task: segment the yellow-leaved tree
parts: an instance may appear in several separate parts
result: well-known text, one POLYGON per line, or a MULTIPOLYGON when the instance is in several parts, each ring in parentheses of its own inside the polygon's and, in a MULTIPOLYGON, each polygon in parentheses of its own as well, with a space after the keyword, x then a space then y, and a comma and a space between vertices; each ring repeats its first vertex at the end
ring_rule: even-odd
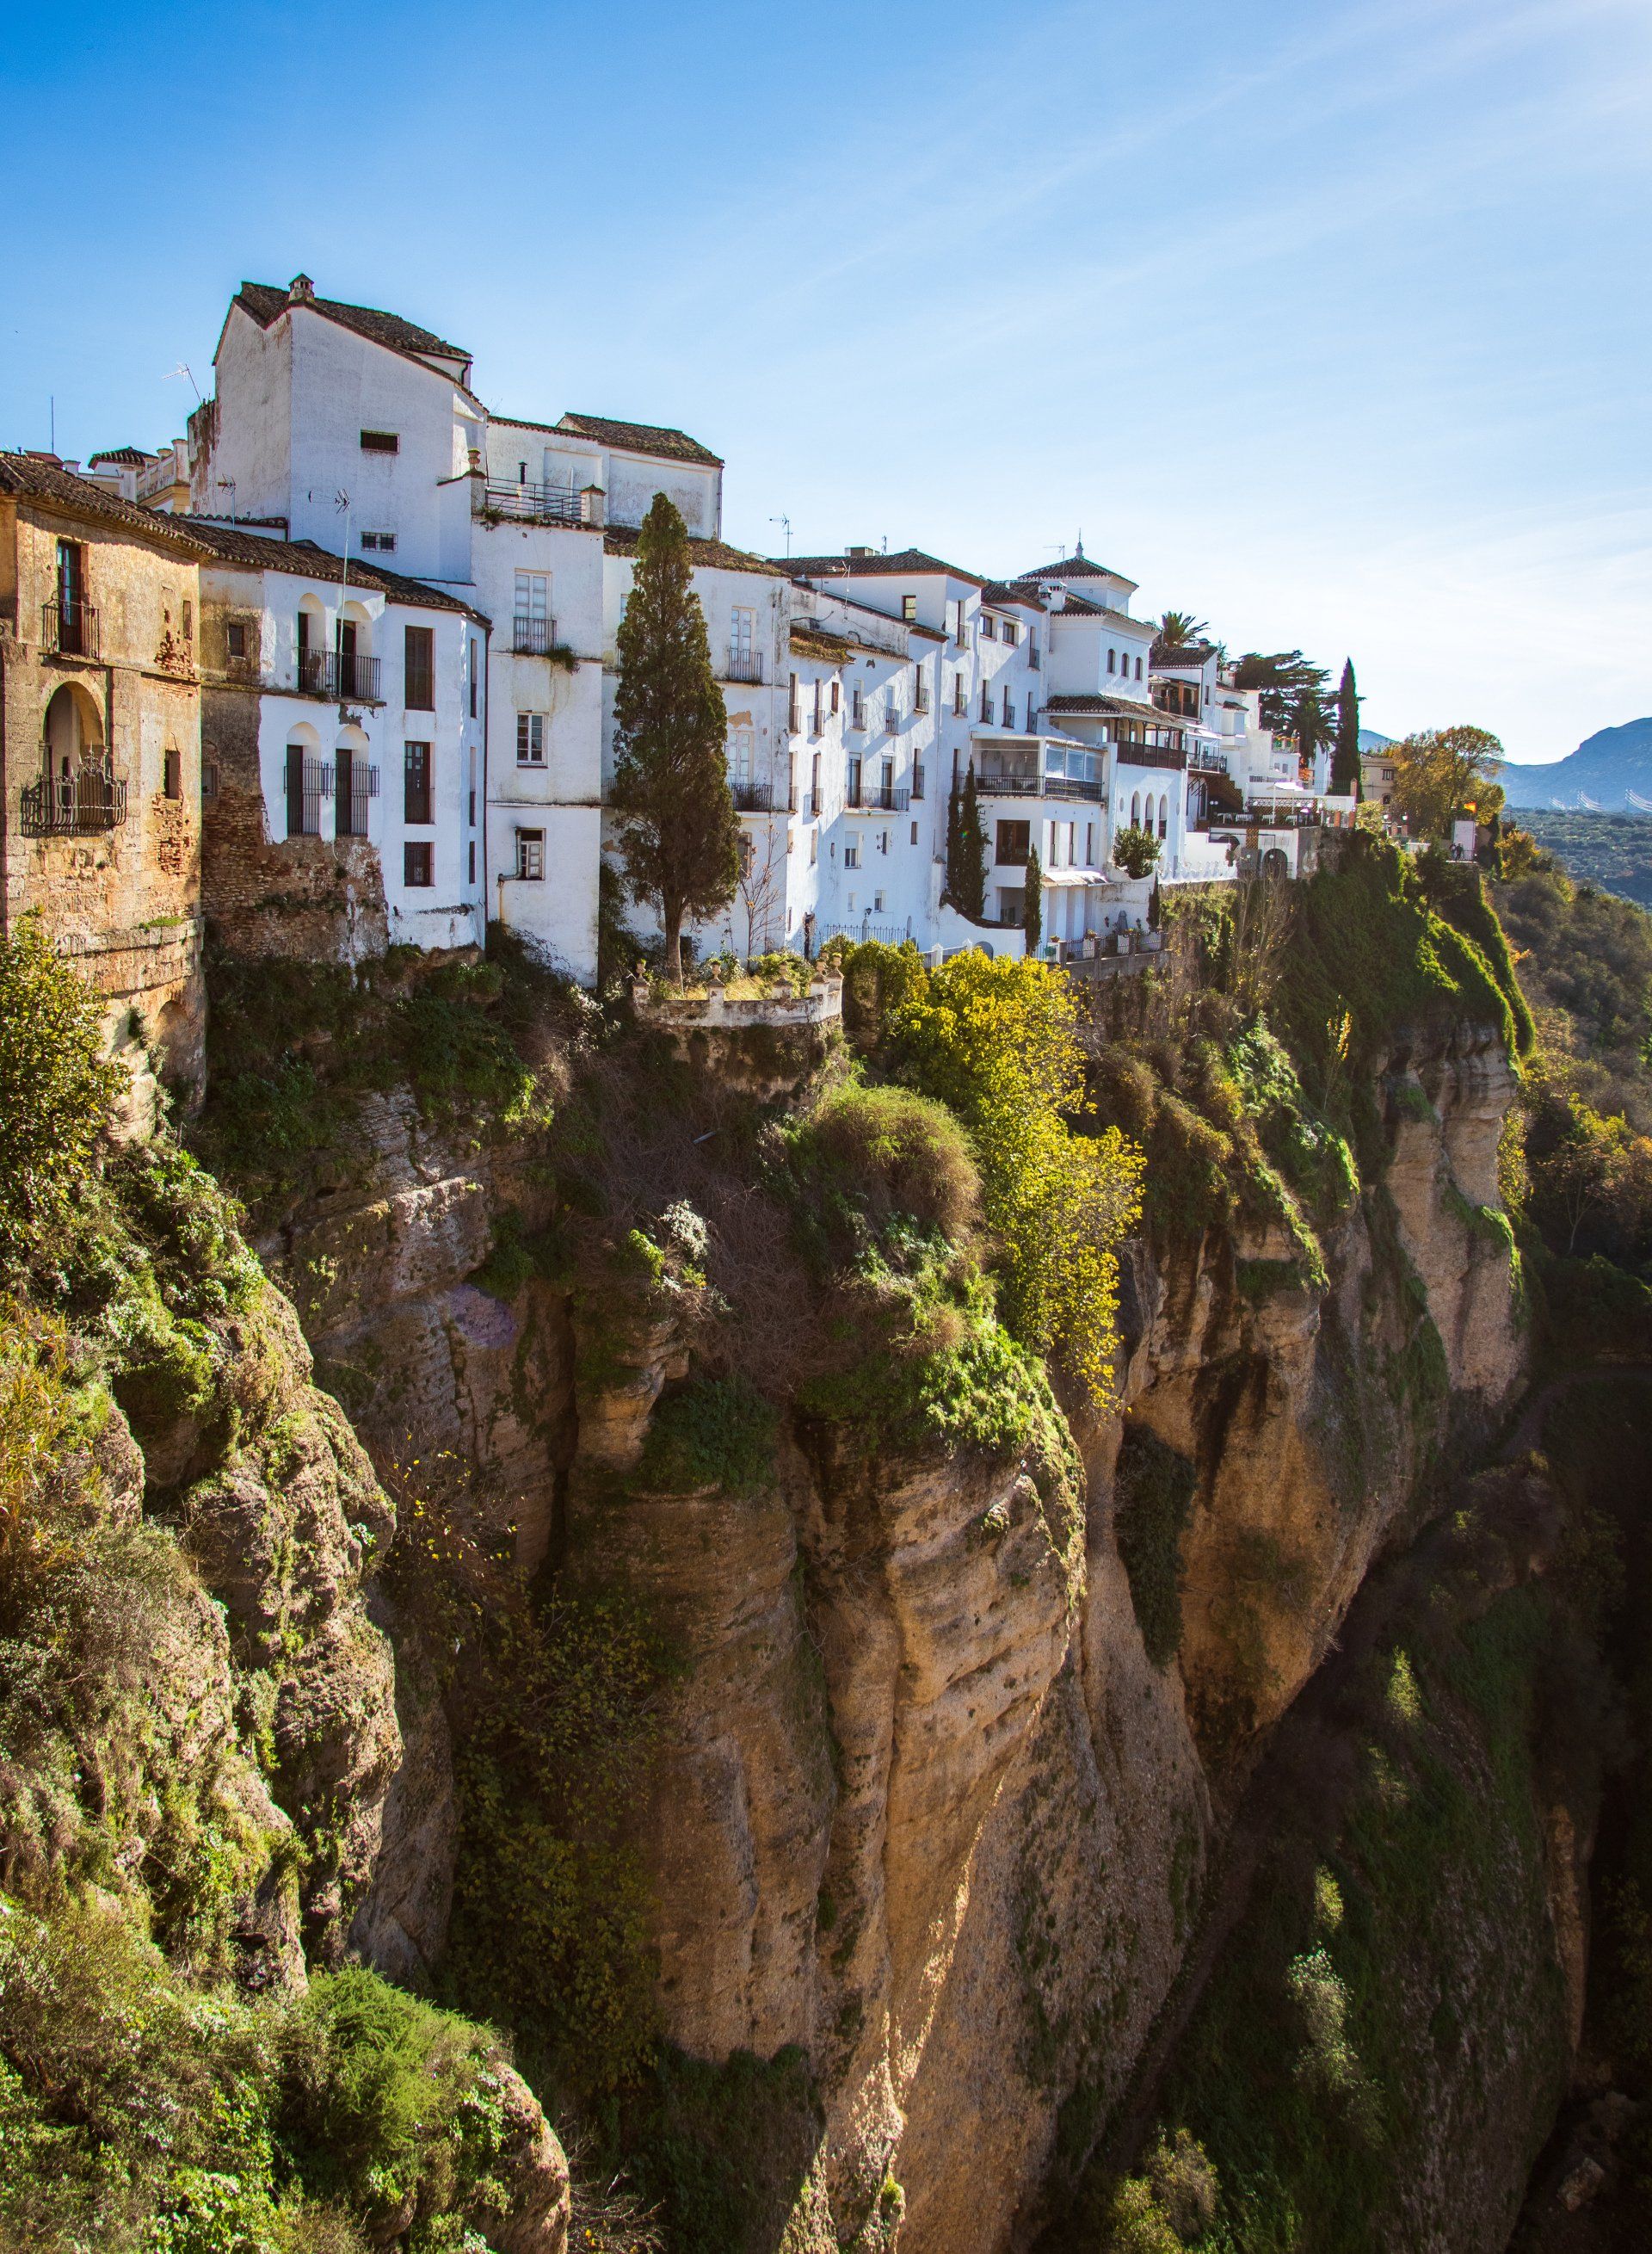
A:
POLYGON ((929 1094, 949 1104, 969 1128, 982 1169, 985 1219, 1004 1248, 1001 1312, 1011 1332, 1030 1348, 1059 1360, 1099 1404, 1112 1400, 1120 1244, 1139 1217, 1143 1154, 1115 1129, 1086 1132, 1087 1101, 1073 990, 1064 975, 1036 961, 997 960, 970 950, 928 975, 914 976, 889 1012, 886 1027, 893 1054, 929 1094))

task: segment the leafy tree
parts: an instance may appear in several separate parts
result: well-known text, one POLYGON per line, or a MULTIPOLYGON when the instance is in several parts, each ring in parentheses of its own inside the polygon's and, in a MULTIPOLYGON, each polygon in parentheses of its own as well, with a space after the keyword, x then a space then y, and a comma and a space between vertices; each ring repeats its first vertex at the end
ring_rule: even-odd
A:
POLYGON ((1484 822, 1501 810, 1505 793, 1494 776, 1505 754, 1500 740, 1488 731, 1466 724, 1415 733, 1394 746, 1391 755, 1396 769, 1394 805, 1418 835, 1446 838, 1455 819, 1473 817, 1484 822))
POLYGON ((739 879, 739 825, 726 774, 727 713, 710 656, 704 618, 692 584, 689 539, 682 516, 666 495, 657 493, 640 528, 633 589, 617 636, 616 758, 610 801, 620 816, 620 841, 633 896, 656 903, 664 927, 667 967, 681 982, 682 920, 712 915, 732 900, 739 879))
POLYGON ((964 916, 979 921, 985 911, 985 835, 979 809, 973 762, 970 763, 962 788, 955 783, 948 808, 948 895, 952 905, 964 916))
POLYGON ((1187 648, 1200 643, 1208 632, 1208 622, 1195 620, 1190 612, 1168 609, 1159 619, 1156 640, 1157 648, 1161 654, 1187 648))
POLYGON ((102 1055, 102 1004, 91 988, 55 951, 37 914, 21 918, 13 938, 0 942, 0 1233, 15 1237, 46 1226, 80 1183, 122 1082, 122 1069, 102 1055))
POLYGON ((1131 824, 1116 834, 1112 847, 1112 862, 1133 878, 1144 878, 1157 864, 1160 857, 1160 842, 1152 831, 1138 824, 1131 824))
POLYGON ((1040 858, 1035 845, 1030 849, 1026 868, 1023 924, 1026 952, 1029 956, 1036 956, 1040 947, 1043 934, 1041 897, 1043 878, 1040 858))
POLYGON ((1361 766, 1359 746, 1359 699, 1352 659, 1346 659, 1338 694, 1334 757, 1332 773, 1333 788, 1337 793, 1361 796, 1361 766))
POLYGON ((1096 1401, 1111 1400, 1120 1244, 1138 1217, 1143 1158, 1116 1130, 1076 1133, 1069 1122, 1087 1111, 1083 1062, 1076 1034, 1077 1006, 1069 979, 1040 962, 995 959, 969 949, 934 972, 913 978, 886 1024, 895 1054, 924 1090, 951 1106, 970 1131, 983 1171, 984 1219, 1004 1245, 1002 1292, 1004 1322, 1019 1341, 1041 1354, 1055 1354, 1096 1401))
POLYGON ((1325 697, 1328 672, 1307 661, 1299 649, 1270 654, 1250 652, 1238 660, 1234 676, 1236 687, 1260 690, 1260 716, 1263 725, 1276 732, 1294 737, 1306 757, 1331 740, 1332 724, 1325 697))

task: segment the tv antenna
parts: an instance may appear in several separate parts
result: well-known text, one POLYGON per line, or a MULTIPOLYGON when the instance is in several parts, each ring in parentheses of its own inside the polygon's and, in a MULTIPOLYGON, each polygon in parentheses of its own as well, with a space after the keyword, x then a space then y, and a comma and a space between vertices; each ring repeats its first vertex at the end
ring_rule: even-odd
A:
POLYGON ((194 392, 198 404, 203 403, 201 393, 187 363, 180 360, 174 368, 167 372, 162 380, 168 381, 182 376, 187 380, 194 392))
POLYGON ((780 514, 770 517, 769 522, 781 526, 784 531, 786 556, 789 561, 792 531, 791 522, 788 515, 780 514))

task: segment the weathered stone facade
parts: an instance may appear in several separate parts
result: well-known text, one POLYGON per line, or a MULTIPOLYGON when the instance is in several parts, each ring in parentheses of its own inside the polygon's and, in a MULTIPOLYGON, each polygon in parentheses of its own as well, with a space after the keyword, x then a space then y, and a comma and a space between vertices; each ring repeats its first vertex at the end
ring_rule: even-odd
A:
POLYGON ((200 547, 178 525, 114 496, 46 458, 0 454, 0 818, 4 823, 0 915, 8 932, 25 913, 39 912, 56 944, 76 957, 108 1005, 108 1039, 133 1066, 138 1115, 151 1108, 157 1071, 193 1098, 203 1071, 204 994, 200 966, 200 693, 195 641, 200 611, 200 547))

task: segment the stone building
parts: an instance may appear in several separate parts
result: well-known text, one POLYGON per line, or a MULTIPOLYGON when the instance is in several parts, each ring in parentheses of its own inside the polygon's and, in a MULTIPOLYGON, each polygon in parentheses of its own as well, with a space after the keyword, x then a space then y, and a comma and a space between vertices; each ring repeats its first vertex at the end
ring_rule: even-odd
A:
POLYGON ((200 964, 200 691, 197 658, 202 546, 186 529, 42 456, 0 452, 0 824, 4 825, 0 918, 9 934, 25 913, 39 911, 56 945, 76 958, 108 1004, 110 1043, 133 1065, 139 1097, 151 1094, 157 1070, 192 1097, 200 1090, 203 1064, 204 1001, 200 964))

